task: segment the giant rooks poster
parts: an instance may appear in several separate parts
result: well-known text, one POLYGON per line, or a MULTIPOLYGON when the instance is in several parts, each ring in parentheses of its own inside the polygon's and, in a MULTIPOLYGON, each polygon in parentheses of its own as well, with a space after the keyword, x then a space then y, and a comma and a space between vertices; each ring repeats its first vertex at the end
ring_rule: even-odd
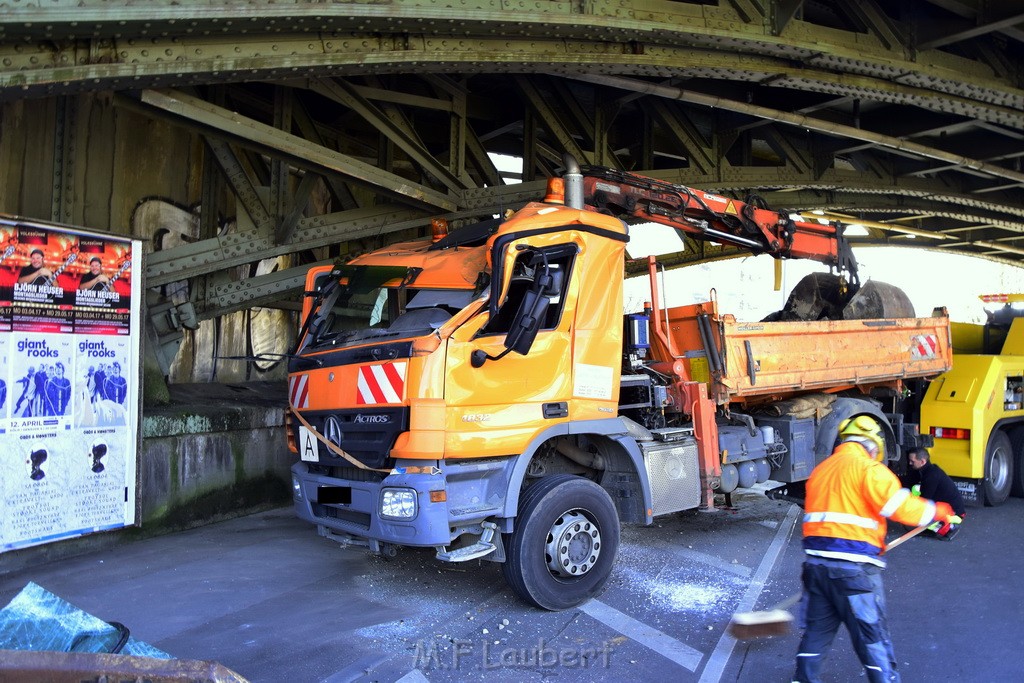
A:
POLYGON ((5 456, 0 462, 0 550, 8 550, 135 524, 136 458, 138 431, 140 332, 139 305, 142 274, 133 266, 141 255, 141 242, 0 215, 0 450, 5 456))

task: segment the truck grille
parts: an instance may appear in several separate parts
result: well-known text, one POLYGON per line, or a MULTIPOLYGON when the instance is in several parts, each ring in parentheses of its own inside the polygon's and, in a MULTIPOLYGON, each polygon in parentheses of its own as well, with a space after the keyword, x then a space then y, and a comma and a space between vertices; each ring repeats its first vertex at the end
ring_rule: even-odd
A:
POLYGON ((355 524, 367 531, 370 527, 370 516, 369 514, 343 509, 337 507, 313 503, 312 508, 314 516, 320 518, 331 518, 355 524))
MULTIPOLYGON (((408 430, 409 411, 407 407, 322 411, 310 411, 302 413, 305 420, 323 436, 368 467, 386 468, 391 466, 390 452, 399 434, 408 430)), ((362 471, 351 467, 345 459, 332 453, 326 447, 320 446, 320 464, 362 471)), ((352 477, 358 481, 364 480, 352 477)))

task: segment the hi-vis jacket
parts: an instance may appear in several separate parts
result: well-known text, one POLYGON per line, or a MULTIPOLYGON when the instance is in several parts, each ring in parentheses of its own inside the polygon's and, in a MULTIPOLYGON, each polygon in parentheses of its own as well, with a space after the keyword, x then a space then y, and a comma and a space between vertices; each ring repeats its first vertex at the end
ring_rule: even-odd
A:
POLYGON ((855 441, 840 443, 829 457, 816 466, 807 482, 803 528, 803 547, 807 555, 869 563, 884 567, 886 563, 879 557, 885 548, 886 518, 911 526, 924 526, 934 521, 935 504, 929 500, 911 496, 909 490, 901 487, 899 479, 886 465, 871 458, 864 447, 855 441))

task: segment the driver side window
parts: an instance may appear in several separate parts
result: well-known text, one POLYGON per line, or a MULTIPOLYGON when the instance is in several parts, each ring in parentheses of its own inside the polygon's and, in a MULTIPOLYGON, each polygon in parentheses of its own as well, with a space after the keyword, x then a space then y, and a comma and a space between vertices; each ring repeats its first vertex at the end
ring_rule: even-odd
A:
POLYGON ((577 250, 575 245, 566 245, 539 251, 525 251, 518 256, 513 266, 512 275, 507 295, 499 307, 496 316, 490 320, 480 333, 485 334, 504 334, 509 332, 512 324, 528 292, 535 287, 536 277, 544 275, 546 259, 546 271, 551 280, 544 294, 550 298, 550 304, 547 308, 540 329, 544 330, 557 328, 564 306, 564 291, 568 286, 571 267, 577 250))

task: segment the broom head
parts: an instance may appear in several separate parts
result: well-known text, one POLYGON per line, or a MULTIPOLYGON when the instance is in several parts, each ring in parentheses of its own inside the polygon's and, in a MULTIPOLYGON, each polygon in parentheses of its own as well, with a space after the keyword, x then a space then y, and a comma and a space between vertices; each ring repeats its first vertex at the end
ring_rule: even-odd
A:
POLYGON ((737 640, 743 640, 764 637, 785 635, 790 632, 794 618, 792 614, 785 610, 779 609, 740 613, 734 614, 727 628, 727 632, 737 640))

